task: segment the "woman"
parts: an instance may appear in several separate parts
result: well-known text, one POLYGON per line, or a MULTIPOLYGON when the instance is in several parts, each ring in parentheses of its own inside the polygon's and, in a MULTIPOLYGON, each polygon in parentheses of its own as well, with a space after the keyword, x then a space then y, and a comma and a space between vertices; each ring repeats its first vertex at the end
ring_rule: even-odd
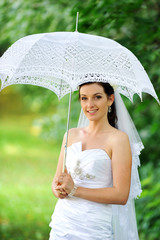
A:
POLYGON ((110 84, 106 83, 87 83, 80 86, 79 91, 80 102, 84 113, 89 121, 89 126, 82 128, 70 129, 69 134, 66 167, 65 173, 62 173, 64 147, 65 143, 65 135, 63 141, 57 169, 53 182, 52 187, 53 194, 59 199, 55 208, 50 225, 52 229, 50 235, 50 240, 60 239, 79 240, 90 240, 115 239, 114 234, 112 220, 112 204, 121 205, 126 205, 130 190, 132 157, 129 139, 126 133, 115 128, 116 124, 116 116, 114 100, 114 91, 110 84))

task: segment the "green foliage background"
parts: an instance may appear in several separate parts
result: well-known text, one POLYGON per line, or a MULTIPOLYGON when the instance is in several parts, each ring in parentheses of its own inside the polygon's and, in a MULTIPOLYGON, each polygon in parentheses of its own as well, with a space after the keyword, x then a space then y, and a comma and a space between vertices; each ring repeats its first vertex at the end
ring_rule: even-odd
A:
MULTIPOLYGON (((132 51, 138 58, 146 70, 160 98, 160 70, 159 66, 160 60, 160 2, 157 0, 123 0, 119 1, 115 0, 72 0, 68 1, 64 0, 45 0, 41 1, 35 0, 0 0, 0 56, 13 43, 20 38, 27 35, 44 32, 65 31, 75 31, 75 26, 76 12, 79 11, 79 22, 78 31, 86 33, 99 35, 113 39, 117 41, 132 51)), ((160 136, 159 123, 160 117, 159 104, 150 96, 144 93, 142 104, 137 96, 134 97, 134 105, 124 98, 125 102, 144 143, 145 148, 142 152, 141 157, 141 162, 142 166, 139 170, 142 183, 143 192, 140 199, 136 201, 137 217, 140 239, 145 239, 154 240, 159 239, 160 233, 159 227, 160 225, 160 183, 159 179, 160 173, 160 147, 159 149, 160 136)), ((3 97, 0 96, 1 116, 8 115, 7 109, 10 109, 10 114, 15 113, 18 106, 23 114, 34 114, 33 122, 33 126, 43 130, 40 135, 47 140, 51 139, 54 143, 60 141, 65 130, 68 100, 67 96, 59 103, 56 96, 51 92, 38 87, 20 85, 22 86, 18 86, 10 87, 2 92, 3 97), (10 102, 6 99, 12 99, 10 102)), ((75 127, 78 116, 78 96, 74 93, 73 100, 71 122, 71 127, 75 127)), ((9 237, 4 239, 10 239, 9 237)))

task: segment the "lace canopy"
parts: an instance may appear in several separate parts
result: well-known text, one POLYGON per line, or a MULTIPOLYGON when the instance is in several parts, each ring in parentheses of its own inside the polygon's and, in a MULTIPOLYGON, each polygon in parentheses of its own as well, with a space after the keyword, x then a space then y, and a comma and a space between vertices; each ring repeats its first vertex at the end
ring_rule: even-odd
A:
POLYGON ((53 33, 44 33, 27 36, 14 43, 4 54, 0 59, 0 69, 1 89, 13 84, 30 84, 44 87, 49 89, 56 93, 59 99, 69 92, 71 87, 73 91, 77 89, 78 85, 84 82, 108 82, 112 85, 116 85, 119 93, 121 93, 127 97, 132 101, 134 93, 136 93, 141 97, 141 92, 146 92, 150 94, 158 100, 157 96, 147 74, 141 64, 133 53, 118 43, 110 39, 102 37, 75 32, 57 32, 53 33))

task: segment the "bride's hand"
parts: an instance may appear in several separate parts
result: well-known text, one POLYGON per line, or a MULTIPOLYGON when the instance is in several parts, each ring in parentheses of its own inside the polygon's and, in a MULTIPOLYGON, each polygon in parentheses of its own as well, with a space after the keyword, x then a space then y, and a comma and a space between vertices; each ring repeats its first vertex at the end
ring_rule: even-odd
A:
POLYGON ((65 172, 60 175, 58 179, 58 182, 62 185, 56 185, 58 186, 54 189, 59 190, 63 189, 68 195, 70 192, 71 192, 74 187, 74 182, 71 176, 67 171, 67 169, 65 169, 65 172))
POLYGON ((56 198, 64 199, 68 194, 67 194, 61 186, 61 184, 58 180, 58 178, 54 178, 52 184, 52 191, 56 198), (59 187, 59 189, 55 189, 58 187, 59 187))

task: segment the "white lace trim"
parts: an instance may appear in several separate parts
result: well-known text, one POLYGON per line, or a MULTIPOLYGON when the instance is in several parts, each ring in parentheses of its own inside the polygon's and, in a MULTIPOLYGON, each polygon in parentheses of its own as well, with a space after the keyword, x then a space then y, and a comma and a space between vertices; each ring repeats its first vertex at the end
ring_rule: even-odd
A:
POLYGON ((55 92, 59 98, 68 93, 70 86, 74 92, 78 85, 84 82, 93 81, 108 82, 112 85, 117 85, 118 91, 133 101, 133 96, 136 92, 141 98, 141 92, 144 91, 150 94, 158 100, 157 96, 151 83, 144 69, 138 60, 130 51, 113 40, 101 37, 79 33, 59 32, 55 33, 35 34, 23 38, 14 43, 4 54, 0 59, 0 78, 2 82, 2 86, 1 89, 12 84, 30 84, 45 87, 55 92))

